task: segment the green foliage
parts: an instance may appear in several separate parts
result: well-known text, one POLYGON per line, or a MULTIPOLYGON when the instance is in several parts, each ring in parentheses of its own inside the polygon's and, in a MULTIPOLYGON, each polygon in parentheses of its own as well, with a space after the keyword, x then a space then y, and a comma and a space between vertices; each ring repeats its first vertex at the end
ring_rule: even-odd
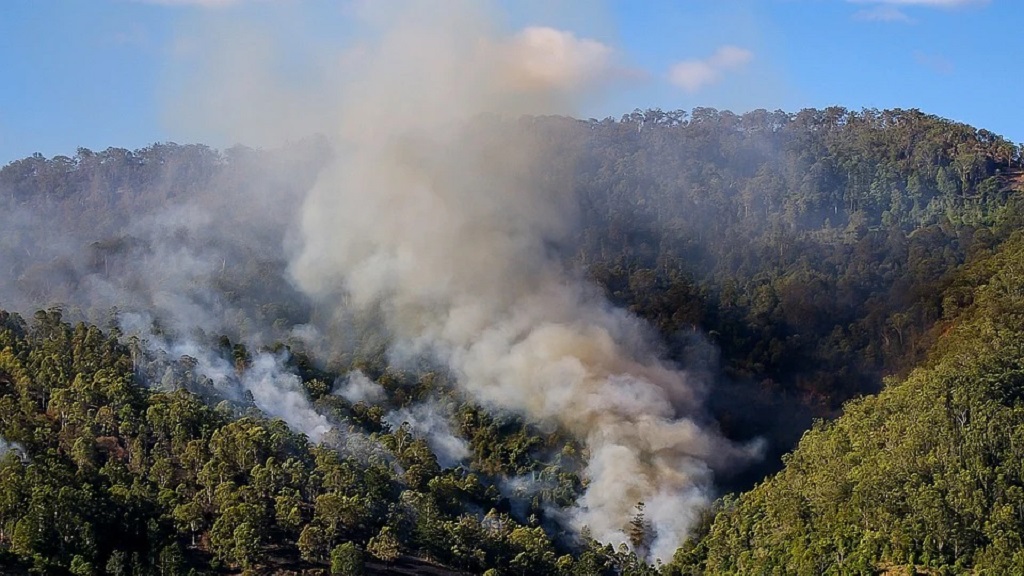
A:
POLYGON ((371 538, 367 545, 367 551, 377 559, 389 564, 395 561, 400 556, 400 543, 390 527, 384 526, 378 535, 371 538))
POLYGON ((313 562, 319 562, 324 560, 329 549, 329 540, 324 530, 318 526, 310 524, 303 528, 297 541, 297 546, 302 559, 313 562))
MULTIPOLYGON (((524 528, 508 515, 495 513, 486 525, 468 510, 498 506, 498 489, 481 481, 482 467, 530 470, 542 468, 530 451, 547 443, 562 447, 556 433, 543 440, 519 421, 482 426, 495 453, 473 467, 442 470, 426 442, 406 427, 391 431, 360 430, 370 445, 313 445, 278 421, 250 411, 237 418, 233 406, 212 410, 185 386, 146 388, 136 383, 137 351, 92 326, 65 324, 59 309, 37 313, 31 324, 0 311, 0 437, 26 447, 27 457, 12 449, 0 457, 0 560, 43 573, 182 574, 193 567, 259 571, 276 553, 351 571, 362 565, 362 549, 384 563, 394 562, 402 551, 473 570, 510 565, 551 568, 554 552, 548 535, 539 528, 524 528)), ((450 394, 435 377, 430 383, 429 394, 450 394)), ((341 410, 333 415, 356 431, 350 412, 341 410)), ((571 501, 578 483, 570 482, 562 501, 571 501)), ((467 404, 464 409, 485 418, 484 413, 467 404)))
POLYGON ((363 576, 365 573, 365 563, 362 552, 353 542, 346 542, 335 547, 330 553, 331 574, 339 576, 363 576))
POLYGON ((1016 573, 1024 556, 1024 472, 1021 468, 1024 424, 1024 295, 1019 288, 1024 284, 1024 236, 1017 233, 995 254, 972 263, 954 284, 956 291, 969 290, 969 299, 946 299, 944 332, 924 366, 913 371, 904 381, 890 380, 883 393, 847 403, 842 417, 831 423, 820 422, 804 435, 796 451, 786 457, 784 471, 736 499, 723 500, 713 523, 698 543, 682 549, 675 559, 675 574, 701 569, 709 573, 786 573, 790 574, 873 573, 889 566, 910 565, 931 573, 1016 573))

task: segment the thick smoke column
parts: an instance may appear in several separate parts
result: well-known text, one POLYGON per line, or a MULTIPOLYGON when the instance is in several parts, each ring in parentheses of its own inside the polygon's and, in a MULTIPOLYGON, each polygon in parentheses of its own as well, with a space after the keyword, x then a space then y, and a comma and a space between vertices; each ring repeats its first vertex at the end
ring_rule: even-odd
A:
POLYGON ((313 297, 345 307, 382 309, 389 331, 404 355, 412 350, 449 364, 463 389, 485 404, 517 412, 534 421, 561 425, 585 441, 589 454, 586 492, 573 512, 573 523, 605 541, 620 542, 638 501, 645 501, 655 534, 651 556, 668 558, 694 522, 696 511, 710 496, 712 469, 751 456, 752 449, 735 447, 701 417, 702 381, 657 359, 640 321, 606 303, 596 291, 568 272, 549 249, 573 231, 572 213, 558 175, 537 173, 533 167, 551 142, 519 115, 567 112, 575 91, 600 78, 612 55, 605 45, 548 28, 534 28, 506 37, 490 29, 486 20, 467 3, 461 11, 419 7, 391 17, 381 36, 360 48, 360 58, 348 59, 335 123, 325 128, 340 152, 306 200, 299 253, 291 268, 297 283, 313 297))

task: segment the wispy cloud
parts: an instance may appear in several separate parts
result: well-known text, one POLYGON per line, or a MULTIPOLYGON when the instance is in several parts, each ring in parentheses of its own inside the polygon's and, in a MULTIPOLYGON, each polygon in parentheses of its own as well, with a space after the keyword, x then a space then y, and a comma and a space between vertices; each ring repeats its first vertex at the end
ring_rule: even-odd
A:
POLYGON ((951 74, 955 71, 955 67, 952 61, 940 55, 924 53, 925 52, 917 51, 912 55, 916 63, 936 73, 946 75, 951 74))
POLYGON ((989 3, 989 0, 846 0, 849 2, 863 4, 878 4, 894 6, 916 6, 927 7, 952 8, 970 5, 980 5, 989 3))
POLYGON ((584 85, 599 80, 608 73, 613 51, 610 47, 594 40, 577 37, 570 32, 546 27, 528 27, 518 33, 509 45, 507 54, 517 79, 521 83, 541 87, 561 89, 584 85))
POLYGON ((215 8, 224 7, 240 3, 244 0, 135 0, 136 2, 169 6, 194 6, 204 8, 215 8))
POLYGON ((895 22, 912 23, 913 19, 908 16, 905 12, 894 6, 888 4, 858 11, 853 16, 855 20, 882 22, 895 22))
POLYGON ((990 0, 847 0, 847 2, 857 4, 871 4, 875 6, 857 11, 853 15, 854 19, 863 21, 913 23, 915 21, 906 13, 905 8, 936 8, 951 9, 973 5, 981 5, 988 4, 990 0))
POLYGON ((677 63, 670 69, 668 77, 670 82, 688 92, 695 92, 720 80, 724 72, 741 67, 753 59, 753 52, 733 45, 726 45, 721 47, 712 55, 705 59, 689 59, 677 63))

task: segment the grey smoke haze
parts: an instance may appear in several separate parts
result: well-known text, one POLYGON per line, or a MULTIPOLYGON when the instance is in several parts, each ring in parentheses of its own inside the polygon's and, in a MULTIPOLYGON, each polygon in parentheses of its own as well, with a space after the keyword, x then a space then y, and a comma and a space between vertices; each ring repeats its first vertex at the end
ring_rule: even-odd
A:
MULTIPOLYGON (((757 449, 728 443, 705 416, 702 405, 708 382, 702 370, 683 371, 662 360, 647 327, 628 313, 613 307, 550 252, 575 232, 571 191, 572 155, 548 122, 545 132, 523 115, 569 114, 580 95, 604 82, 615 65, 614 51, 602 43, 541 26, 506 33, 478 3, 455 0, 441 10, 428 3, 359 3, 369 33, 347 52, 319 56, 323 78, 298 90, 273 75, 275 42, 235 26, 205 30, 216 41, 190 44, 206 65, 177 103, 183 124, 232 134, 243 141, 284 139, 315 131, 324 133, 338 153, 305 198, 264 186, 224 193, 215 186, 184 205, 168 203, 125 227, 141 245, 103 266, 124 266, 114 274, 100 273, 75 257, 83 238, 43 244, 48 262, 67 258, 72 289, 63 301, 103 309, 105 304, 153 311, 177 336, 148 335, 148 343, 175 358, 187 354, 226 397, 250 392, 256 405, 318 441, 329 428, 304 397, 298 377, 283 368, 283 358, 260 354, 241 376, 232 364, 187 336, 193 328, 212 334, 243 321, 245 339, 259 343, 266 327, 212 286, 246 248, 286 247, 265 256, 270 263, 288 254, 293 281, 325 313, 339 319, 354 312, 381 317, 396 357, 424 356, 448 366, 467 395, 496 409, 512 411, 544 427, 560 426, 584 441, 587 449, 586 490, 567 520, 605 542, 622 542, 636 503, 643 500, 656 534, 651 556, 668 559, 692 526, 698 511, 714 494, 712 472, 752 457, 757 449), (553 171, 538 174, 537 163, 558 147, 565 160, 553 171), (298 220, 298 233, 286 236, 284 226, 298 220)), ((397 424, 407 420, 443 458, 457 463, 465 446, 448 429, 442 413, 427 405, 388 415, 397 424)), ((344 336, 327 322, 291 331, 299 341, 336 348, 344 336)), ((376 390, 354 376, 337 392, 347 398, 372 397, 376 390)), ((29 228, 3 254, 33 250, 29 228)), ((151 321, 135 326, 140 334, 149 334, 151 321)))
MULTIPOLYGON (((589 457, 586 491, 571 514, 573 526, 588 526, 598 540, 621 542, 637 501, 647 503, 655 533, 651 555, 667 559, 692 527, 697 511, 713 495, 712 470, 752 457, 757 448, 736 446, 725 440, 703 416, 702 402, 707 384, 698 374, 680 370, 659 359, 646 327, 626 312, 612 308, 595 290, 564 269, 548 248, 574 232, 566 174, 537 174, 533 167, 558 134, 539 134, 521 114, 570 113, 573 98, 603 77, 613 52, 602 44, 555 30, 537 28, 503 35, 476 5, 465 1, 439 11, 424 3, 370 9, 378 34, 358 46, 359 57, 343 59, 338 83, 330 82, 332 107, 321 111, 324 130, 341 154, 323 173, 305 201, 297 253, 290 268, 297 284, 323 306, 334 305, 339 314, 352 309, 378 309, 403 357, 412 350, 449 365, 462 389, 486 405, 519 413, 535 422, 560 425, 585 441, 589 457)), ((266 77, 243 76, 221 82, 233 90, 266 77)), ((272 109, 245 115, 250 118, 273 117, 272 109)))
MULTIPOLYGON (((157 145, 135 153, 118 151, 96 154, 86 151, 64 161, 67 170, 52 180, 72 182, 75 188, 67 199, 58 194, 29 197, 23 206, 10 199, 0 209, 0 270, 0 306, 27 314, 38 308, 61 304, 69 320, 87 319, 104 326, 116 323, 127 336, 138 336, 151 353, 162 353, 174 360, 186 355, 196 360, 195 371, 209 379, 221 397, 246 402, 245 392, 259 408, 319 442, 329 427, 324 417, 312 410, 298 376, 285 368, 285 356, 258 353, 241 373, 210 346, 212 338, 225 333, 253 348, 290 335, 289 328, 274 325, 279 307, 293 305, 302 298, 281 279, 285 267, 284 242, 286 227, 294 221, 300 196, 318 165, 317 147, 311 142, 294 144, 270 154, 237 147, 220 154, 202 146, 157 145), (77 203, 76 195, 88 194, 98 190, 102 201, 77 203), (100 207, 95 214, 67 214, 82 205, 100 207), (261 279, 257 286, 242 282, 261 279)), ((148 385, 175 386, 174 372, 169 367, 148 385)), ((296 334, 313 339, 316 330, 311 327, 296 334)))
POLYGON ((263 266, 279 278, 284 267, 283 237, 287 226, 294 221, 297 204, 316 167, 306 166, 313 155, 308 147, 294 145, 271 154, 236 148, 221 154, 201 146, 156 145, 133 154, 127 151, 99 154, 82 152, 51 180, 72 187, 71 193, 48 195, 44 184, 20 203, 11 189, 0 204, 0 277, 0 306, 27 314, 37 309, 61 304, 75 321, 81 315, 101 325, 109 325, 112 308, 131 313, 145 313, 159 319, 162 328, 184 334, 200 330, 210 334, 226 334, 258 344, 272 339, 270 319, 263 321, 249 303, 236 298, 242 290, 250 294, 269 293, 276 285, 238 286, 238 278, 255 275, 241 266, 263 266))

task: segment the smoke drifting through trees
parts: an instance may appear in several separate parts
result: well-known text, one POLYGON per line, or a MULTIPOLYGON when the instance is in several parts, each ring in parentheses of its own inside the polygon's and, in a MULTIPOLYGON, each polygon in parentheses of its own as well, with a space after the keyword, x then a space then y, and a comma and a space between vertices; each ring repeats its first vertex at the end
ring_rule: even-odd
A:
POLYGON ((611 307, 593 289, 565 270, 549 249, 573 232, 568 183, 556 174, 538 174, 533 164, 549 150, 550 141, 512 119, 523 113, 564 112, 574 89, 597 77, 609 50, 596 43, 553 30, 532 30, 508 38, 490 32, 487 18, 468 5, 454 15, 436 16, 418 6, 394 17, 391 24, 348 70, 329 137, 342 152, 323 173, 305 203, 299 254, 290 267, 298 285, 320 303, 335 303, 340 311, 379 308, 399 356, 428 356, 449 366, 463 389, 485 405, 517 412, 537 422, 559 424, 583 440, 589 452, 588 487, 573 513, 573 524, 606 541, 622 542, 636 501, 648 502, 654 529, 653 556, 667 558, 682 540, 711 494, 712 470, 754 457, 757 448, 732 446, 704 419, 701 404, 707 383, 658 359, 644 326, 629 314, 611 307))
POLYGON ((0 267, 9 272, 0 279, 0 305, 26 313, 55 304, 63 308, 67 318, 118 327, 139 346, 140 365, 150 363, 146 384, 160 387, 181 361, 210 384, 211 401, 226 400, 256 406, 318 442, 329 428, 326 418, 314 411, 296 374, 286 367, 286 355, 261 352, 246 360, 244 371, 213 348, 212 337, 222 334, 256 347, 289 337, 292 324, 309 316, 304 299, 285 281, 284 235, 295 216, 295 206, 326 153, 312 140, 267 154, 237 147, 222 155, 203 146, 156 145, 134 153, 114 149, 98 154, 82 149, 74 159, 26 159, 8 167, 6 210, 1 210, 0 267), (19 191, 19 174, 27 182, 45 178, 53 170, 46 198, 39 198, 31 187, 19 191), (90 191, 100 198, 87 202, 68 201, 90 191), (100 212, 67 214, 82 207, 100 212))
MULTIPOLYGON (((318 440, 328 425, 300 395, 298 378, 282 367, 282 357, 259 353, 242 373, 203 344, 201 336, 246 327, 236 336, 258 344, 283 336, 275 320, 306 319, 306 314, 272 314, 238 300, 260 290, 287 292, 288 286, 231 286, 224 273, 254 250, 267 270, 241 275, 278 281, 289 254, 291 275, 320 313, 319 332, 305 325, 292 336, 327 349, 343 347, 349 314, 379 315, 391 340, 391 358, 399 363, 425 357, 447 366, 470 397, 496 408, 513 411, 543 426, 561 426, 579 437, 589 450, 588 488, 569 522, 605 541, 623 542, 637 501, 646 501, 655 533, 652 555, 668 558, 712 495, 712 471, 752 458, 757 448, 735 446, 720 436, 701 408, 708 383, 701 371, 679 371, 661 359, 649 330, 631 315, 608 304, 597 290, 568 271, 552 250, 575 232, 571 179, 572 149, 554 121, 541 125, 520 115, 568 113, 579 89, 599 83, 612 64, 612 51, 603 44, 544 27, 502 35, 479 8, 467 2, 441 16, 420 3, 367 16, 380 27, 375 38, 341 60, 305 107, 289 107, 289 126, 277 123, 280 100, 230 102, 243 120, 236 133, 288 136, 300 125, 322 129, 337 154, 304 201, 299 234, 287 235, 309 166, 259 167, 277 185, 248 187, 202 175, 184 206, 139 212, 110 234, 122 237, 116 245, 94 244, 91 256, 77 249, 91 236, 68 234, 66 243, 46 243, 48 265, 40 272, 41 295, 92 311, 114 307, 152 311, 156 321, 123 314, 121 326, 172 358, 187 355, 227 398, 248 391, 257 406, 318 440), (537 171, 538 160, 557 151, 565 160, 537 171), (51 285, 69 286, 53 295, 51 285), (281 184, 292 173, 297 183, 281 184)), ((226 67, 209 70, 211 99, 288 92, 258 72, 264 53, 226 50, 211 60, 226 67), (233 67, 235 57, 255 59, 233 67)), ((433 436, 432 446, 447 465, 464 458, 465 448, 428 405, 388 416, 390 422, 409 421, 414 432, 433 436)), ((25 295, 28 261, 10 253, 19 281, 5 292, 25 295)), ((19 249, 34 246, 28 232, 9 241, 19 249)), ((306 300, 293 292, 278 300, 302 308, 306 300)), ((42 303, 30 293, 16 306, 24 309, 42 303)), ((356 395, 355 375, 341 395, 356 395)), ((168 183, 184 178, 168 169, 168 183)))
MULTIPOLYGON (((712 473, 751 455, 721 439, 702 409, 719 345, 730 382, 716 385, 710 400, 728 438, 769 437, 778 453, 790 448, 816 416, 880 382, 880 372, 913 365, 932 326, 965 291, 948 287, 949 273, 1019 229, 1020 149, 989 133, 914 111, 805 110, 798 113, 639 110, 618 121, 518 115, 571 112, 575 89, 600 80, 615 58, 607 46, 544 27, 503 35, 471 6, 448 21, 366 5, 379 33, 333 62, 320 82, 295 103, 280 100, 297 86, 273 81, 272 50, 199 50, 213 65, 194 88, 231 121, 218 125, 247 143, 252 133, 276 143, 288 135, 325 131, 331 146, 314 139, 273 152, 172 145, 16 161, 0 171, 0 308, 27 312, 60 301, 68 318, 120 326, 132 355, 113 356, 125 382, 142 381, 156 388, 137 397, 199 405, 194 396, 159 392, 183 385, 214 406, 208 420, 226 424, 232 416, 277 416, 318 442, 315 453, 384 470, 368 500, 380 504, 363 544, 386 522, 397 521, 406 548, 462 569, 505 568, 514 557, 535 559, 533 573, 553 573, 554 557, 486 544, 508 533, 461 531, 476 526, 539 520, 561 540, 561 526, 586 526, 603 541, 631 541, 639 553, 667 557, 707 498, 712 473), (665 362, 654 337, 631 313, 650 320, 684 373, 665 362), (596 281, 623 312, 569 270, 574 264, 596 281), (401 370, 444 367, 417 380, 401 370), (389 487, 400 517, 383 513, 389 487), (333 148, 338 157, 312 186, 333 148), (450 392, 456 378, 471 401, 450 392), (289 361, 279 342, 298 352, 289 361), (387 342, 391 369, 379 353, 387 342), (565 429, 581 440, 566 444, 565 429)), ((59 328, 58 314, 37 314, 35 374, 49 360, 98 349, 99 330, 59 328)), ((43 429, 69 404, 59 395, 38 397, 0 371, 0 393, 16 397, 31 426, 8 425, 3 434, 41 459, 25 430, 43 429)), ((318 492, 304 492, 275 544, 296 547, 300 523, 319 531, 318 492)), ((97 428, 88 425, 82 438, 33 433, 63 455, 88 447, 97 428)), ((285 430, 283 423, 232 419, 226 428, 285 430)), ((224 33, 213 46, 251 44, 254 36, 224 33)), ((131 445, 150 431, 134 426, 119 433, 131 445)), ((77 393, 94 385, 91 376, 62 383, 77 393)), ((97 401, 73 405, 91 423, 97 401)), ((765 472, 755 471, 732 486, 747 487, 765 472)), ((220 561, 235 562, 233 551, 221 548, 220 561)), ((91 359, 78 366, 88 374, 99 364, 91 359)), ((196 480, 194 471, 162 477, 196 480)), ((94 476, 75 474, 91 490, 94 476)), ((75 464, 96 471, 91 457, 75 464)))
POLYGON ((449 424, 450 414, 446 414, 446 410, 442 407, 432 403, 420 403, 388 413, 383 419, 394 431, 406 424, 414 434, 424 438, 437 458, 439 464, 443 467, 453 467, 465 461, 471 455, 467 442, 453 433, 449 424))
POLYGON ((8 453, 14 453, 20 458, 25 459, 25 451, 19 444, 6 441, 4 438, 0 437, 0 459, 6 457, 8 453))
POLYGON ((294 321, 307 316, 301 296, 283 278, 284 261, 283 240, 301 198, 326 153, 312 140, 272 152, 258 152, 237 146, 222 155, 201 145, 158 144, 139 151, 112 149, 97 154, 83 149, 73 158, 27 158, 5 168, 4 198, 0 200, 0 268, 0 297, 6 307, 27 312, 58 303, 100 325, 110 325, 109 309, 144 313, 159 320, 161 330, 187 335, 199 330, 209 334, 225 334, 259 344, 283 336, 270 325, 284 316, 294 321), (259 302, 276 302, 276 310, 257 310, 259 302), (265 280, 256 286, 248 280, 255 276, 265 280))

